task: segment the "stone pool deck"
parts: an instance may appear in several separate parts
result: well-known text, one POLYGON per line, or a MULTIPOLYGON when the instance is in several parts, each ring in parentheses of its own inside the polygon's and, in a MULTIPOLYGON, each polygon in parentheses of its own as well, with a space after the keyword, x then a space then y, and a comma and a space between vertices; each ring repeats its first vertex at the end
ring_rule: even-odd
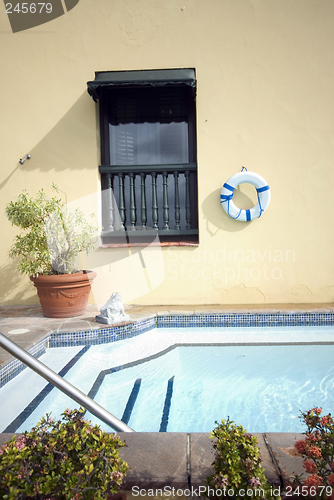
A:
MULTIPOLYGON (((130 468, 123 488, 130 493, 133 486, 147 490, 165 487, 192 491, 193 496, 198 496, 196 490, 212 471, 211 465, 214 458, 211 441, 208 433, 119 433, 122 439, 126 441, 127 447, 121 449, 121 454, 128 463, 130 468)), ((45 318, 39 305, 33 306, 0 306, 0 332, 25 350, 29 349, 53 332, 67 332, 106 327, 95 322, 95 316, 99 311, 98 306, 89 306, 85 315, 76 318, 62 319, 45 318)), ((300 474, 303 470, 301 457, 295 452, 294 443, 303 435, 292 433, 272 433, 256 434, 268 481, 281 489, 294 473, 300 474)), ((245 313, 312 312, 334 312, 334 304, 292 304, 257 306, 223 306, 219 305, 203 306, 130 306, 125 308, 130 317, 130 323, 153 317, 157 315, 227 313, 236 314, 245 313)), ((13 357, 0 347, 0 368, 10 362, 13 357)), ((0 434, 0 445, 11 438, 12 434, 0 434)), ((0 411, 5 402, 0 401, 0 411)), ((186 491, 185 496, 189 496, 186 491)))
MULTIPOLYGON (((212 443, 208 433, 149 433, 145 432, 133 433, 121 433, 117 433, 127 446, 120 450, 120 455, 128 463, 129 467, 122 489, 134 497, 133 490, 143 489, 148 492, 139 496, 159 497, 159 494, 152 494, 147 490, 167 489, 184 490, 184 495, 177 494, 168 496, 199 497, 199 490, 208 475, 213 473, 212 463, 214 458, 212 443), (187 491, 191 491, 192 495, 188 495, 187 491)), ((262 460, 268 482, 282 494, 285 486, 295 473, 300 475, 303 471, 302 460, 294 448, 295 441, 302 438, 302 434, 288 433, 253 433, 257 438, 262 460)), ((5 442, 10 440, 14 434, 0 433, 0 446, 5 442)))

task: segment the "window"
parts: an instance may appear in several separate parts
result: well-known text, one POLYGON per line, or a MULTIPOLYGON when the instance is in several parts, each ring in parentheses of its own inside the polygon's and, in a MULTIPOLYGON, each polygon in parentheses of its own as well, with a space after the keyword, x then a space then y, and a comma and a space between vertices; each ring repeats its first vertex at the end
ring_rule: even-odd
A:
POLYGON ((103 230, 102 235, 103 243, 116 243, 124 237, 124 231, 131 232, 131 241, 140 240, 145 236, 158 234, 161 242, 197 243, 198 239, 196 141, 196 83, 194 70, 159 70, 97 73, 94 82, 88 82, 88 91, 99 104, 101 145, 101 162, 100 169, 103 194, 103 230))

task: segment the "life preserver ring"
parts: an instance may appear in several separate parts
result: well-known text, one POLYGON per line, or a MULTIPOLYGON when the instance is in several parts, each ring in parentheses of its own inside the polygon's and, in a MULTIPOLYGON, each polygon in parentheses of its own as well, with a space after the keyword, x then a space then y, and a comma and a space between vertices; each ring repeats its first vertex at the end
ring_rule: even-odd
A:
POLYGON ((245 169, 247 171, 242 171, 230 177, 224 185, 221 191, 220 202, 226 213, 232 218, 239 221, 250 221, 260 217, 264 211, 268 208, 271 195, 269 186, 265 180, 259 175, 253 172, 249 172, 245 169), (237 208, 233 201, 233 193, 235 188, 242 183, 248 183, 253 185, 257 189, 258 202, 253 208, 246 210, 237 208))

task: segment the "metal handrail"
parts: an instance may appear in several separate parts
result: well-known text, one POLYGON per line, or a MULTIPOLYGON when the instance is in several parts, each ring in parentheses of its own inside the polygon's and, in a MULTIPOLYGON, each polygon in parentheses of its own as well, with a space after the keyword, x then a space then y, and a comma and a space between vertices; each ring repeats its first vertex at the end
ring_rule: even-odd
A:
POLYGON ((135 432, 134 430, 109 412, 89 397, 83 393, 56 373, 16 344, 0 333, 0 346, 52 384, 66 394, 75 401, 81 405, 105 423, 110 426, 115 430, 121 432, 135 432))

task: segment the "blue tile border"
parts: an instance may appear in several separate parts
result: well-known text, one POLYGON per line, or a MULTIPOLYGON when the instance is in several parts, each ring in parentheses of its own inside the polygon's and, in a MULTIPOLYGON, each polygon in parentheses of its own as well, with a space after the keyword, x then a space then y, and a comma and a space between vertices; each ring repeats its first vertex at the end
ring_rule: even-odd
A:
POLYGON ((156 327, 156 318, 150 318, 150 319, 122 326, 85 330, 78 332, 61 332, 63 333, 52 332, 49 344, 49 348, 56 347, 61 347, 87 345, 95 345, 119 341, 139 335, 156 327))
MULTIPOLYGON (((134 337, 155 328, 216 327, 262 327, 285 326, 311 326, 334 325, 334 312, 321 312, 281 313, 235 313, 179 314, 155 315, 147 319, 121 326, 101 328, 93 328, 76 332, 52 332, 27 352, 38 358, 45 352, 45 346, 48 342, 50 348, 57 347, 78 346, 103 344, 134 337)), ((0 388, 26 368, 19 360, 14 359, 0 370, 0 388)))
POLYGON ((334 313, 279 313, 269 314, 265 313, 257 314, 252 313, 228 314, 220 313, 197 315, 198 314, 188 315, 169 315, 157 317, 157 328, 162 327, 166 328, 171 327, 213 327, 245 327, 256 326, 260 327, 265 326, 305 326, 310 325, 314 326, 329 325, 334 324, 334 313))

